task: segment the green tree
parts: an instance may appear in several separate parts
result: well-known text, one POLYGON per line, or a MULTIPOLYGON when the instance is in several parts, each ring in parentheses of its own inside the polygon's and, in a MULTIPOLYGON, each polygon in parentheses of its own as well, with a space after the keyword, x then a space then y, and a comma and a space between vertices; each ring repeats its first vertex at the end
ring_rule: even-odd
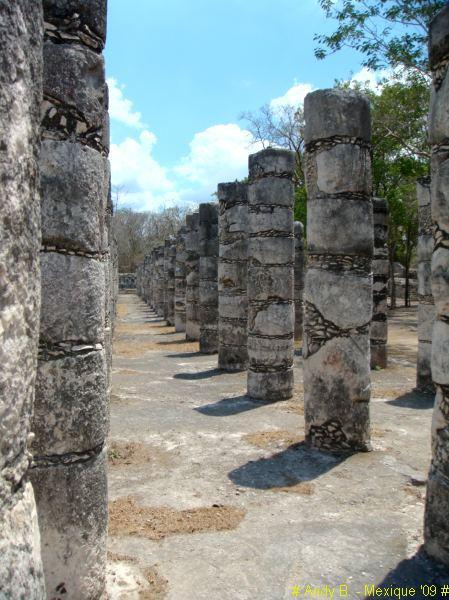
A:
POLYGON ((318 0, 327 17, 337 21, 337 28, 331 35, 316 35, 315 39, 319 44, 315 51, 317 58, 321 59, 346 47, 354 49, 363 54, 363 66, 373 70, 388 68, 402 68, 410 72, 418 73, 427 78, 429 78, 427 40, 429 23, 445 4, 447 0, 318 0))
POLYGON ((352 87, 367 94, 370 98, 372 111, 373 173, 373 195, 387 199, 389 210, 389 227, 388 248, 389 252, 392 306, 396 306, 396 297, 393 265, 396 260, 404 265, 406 277, 405 304, 410 305, 409 280, 410 268, 416 252, 418 229, 418 215, 416 193, 416 180, 429 174, 429 150, 427 142, 427 117, 429 101, 429 91, 427 83, 420 74, 414 74, 404 82, 394 81, 383 84, 377 92, 358 83, 350 82, 339 83, 339 87, 352 87))
POLYGON ((294 176, 295 190, 295 207, 294 212, 295 220, 301 221, 306 229, 307 219, 307 197, 304 170, 304 141, 303 136, 304 124, 304 114, 302 105, 295 107, 290 105, 272 106, 265 104, 257 112, 245 111, 239 117, 246 121, 246 126, 252 135, 255 142, 260 143, 263 148, 274 147, 287 148, 295 153, 296 161, 296 167, 294 176))

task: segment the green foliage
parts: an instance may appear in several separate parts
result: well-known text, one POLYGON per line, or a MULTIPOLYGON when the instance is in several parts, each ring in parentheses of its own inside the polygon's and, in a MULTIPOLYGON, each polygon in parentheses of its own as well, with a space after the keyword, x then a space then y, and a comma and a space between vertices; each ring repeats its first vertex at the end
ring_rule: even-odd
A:
POLYGON ((427 35, 429 22, 445 4, 447 0, 318 0, 327 17, 337 20, 337 28, 331 35, 316 35, 315 39, 319 44, 315 51, 316 58, 321 59, 347 46, 364 54, 363 66, 373 70, 401 67, 427 76, 428 70, 427 35))
POLYGON ((373 171, 373 195, 387 199, 389 210, 389 230, 388 245, 390 261, 400 261, 408 271, 413 261, 416 251, 418 232, 418 212, 416 192, 416 180, 429 174, 429 150, 427 140, 427 117, 429 109, 429 87, 425 77, 418 73, 412 73, 404 80, 393 79, 389 82, 384 82, 376 92, 360 83, 348 82, 339 82, 337 86, 345 88, 355 88, 367 94, 370 98, 372 111, 373 171))
POLYGON ((307 193, 306 189, 305 184, 296 187, 295 192, 294 220, 299 221, 303 224, 304 228, 304 235, 306 235, 307 225, 307 193))

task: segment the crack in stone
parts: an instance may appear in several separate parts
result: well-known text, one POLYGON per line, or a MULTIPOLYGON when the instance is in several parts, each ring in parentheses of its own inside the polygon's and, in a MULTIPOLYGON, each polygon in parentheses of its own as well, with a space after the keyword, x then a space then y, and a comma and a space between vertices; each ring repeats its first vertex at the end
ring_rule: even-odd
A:
POLYGON ((102 127, 90 127, 84 116, 76 107, 67 105, 63 103, 58 99, 47 94, 44 94, 41 111, 42 121, 42 139, 45 140, 63 141, 71 139, 96 150, 104 156, 108 156, 108 150, 103 143, 102 127))
POLYGON ((371 257, 366 257, 347 255, 315 254, 310 253, 307 260, 308 268, 315 268, 325 270, 330 270, 338 272, 349 272, 366 276, 372 272, 372 261, 371 257))
POLYGON ((71 452, 60 455, 58 454, 52 455, 34 456, 32 462, 31 469, 40 468, 72 465, 75 464, 82 464, 90 461, 98 456, 102 451, 104 447, 104 441, 92 449, 80 452, 71 452))
POLYGON ((293 368, 293 360, 291 361, 285 361, 285 365, 272 365, 265 363, 258 363, 254 361, 251 361, 251 365, 247 370, 256 373, 283 373, 289 371, 293 368))
POLYGON ((83 251, 76 249, 70 249, 49 244, 45 244, 41 246, 40 252, 45 253, 55 253, 81 257, 86 258, 97 260, 103 262, 109 260, 110 256, 108 251, 101 252, 89 252, 83 251))
POLYGON ((281 231, 277 230, 269 229, 271 230, 260 231, 256 233, 250 233, 248 237, 251 239, 264 238, 275 238, 294 239, 294 234, 290 232, 281 231))
POLYGON ((309 142, 305 146, 305 152, 309 154, 317 154, 323 151, 331 149, 336 146, 342 144, 359 146, 361 149, 371 150, 371 143, 363 139, 355 137, 347 136, 338 135, 328 138, 323 138, 309 142))
POLYGON ((42 362, 48 362, 66 357, 73 357, 85 355, 94 352, 102 351, 104 347, 102 343, 89 344, 82 341, 67 341, 69 342, 49 343, 40 343, 38 350, 38 360, 42 362))
POLYGON ((349 338, 355 335, 368 335, 370 328, 370 322, 358 327, 346 329, 342 329, 335 324, 324 317, 316 307, 311 303, 306 301, 304 304, 305 315, 304 324, 304 331, 307 336, 307 343, 303 351, 304 358, 308 358, 315 354, 329 341, 335 338, 349 338))
POLYGON ((87 24, 83 24, 78 13, 74 13, 70 18, 59 18, 55 17, 44 22, 44 29, 45 39, 57 44, 80 44, 86 46, 99 53, 104 49, 104 40, 92 31, 87 24))

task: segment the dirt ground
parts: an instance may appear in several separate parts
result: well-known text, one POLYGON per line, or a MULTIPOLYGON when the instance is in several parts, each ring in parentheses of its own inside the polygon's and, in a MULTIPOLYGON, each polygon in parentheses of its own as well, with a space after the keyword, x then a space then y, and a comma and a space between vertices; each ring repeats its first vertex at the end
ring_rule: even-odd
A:
POLYGON ((332 598, 363 598, 368 586, 415 588, 414 598, 426 598, 424 585, 449 583, 449 573, 426 557, 421 550, 425 487, 430 455, 430 423, 434 398, 414 392, 417 354, 416 309, 398 309, 390 315, 389 368, 372 372, 372 452, 337 458, 305 447, 301 351, 297 350, 294 399, 269 405, 246 398, 246 373, 224 374, 216 368, 216 356, 200 356, 197 343, 185 343, 183 334, 176 334, 134 294, 120 294, 115 332, 109 458, 110 529, 108 563, 108 599, 229 600, 308 598, 332 598), (310 589, 329 585, 328 595, 311 595, 310 589))

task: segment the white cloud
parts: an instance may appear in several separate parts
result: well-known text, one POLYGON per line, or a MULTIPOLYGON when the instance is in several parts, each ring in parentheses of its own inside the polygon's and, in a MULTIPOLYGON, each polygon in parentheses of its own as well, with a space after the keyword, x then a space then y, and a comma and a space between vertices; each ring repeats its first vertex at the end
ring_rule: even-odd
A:
POLYGON ((291 106, 294 108, 296 108, 304 103, 304 99, 306 95, 313 91, 314 87, 308 83, 295 83, 292 87, 288 89, 286 93, 282 96, 272 99, 269 106, 273 109, 279 108, 283 106, 291 106))
POLYGON ((380 92, 382 87, 381 82, 385 79, 391 79, 396 73, 391 69, 384 69, 377 71, 373 71, 367 68, 368 67, 363 67, 360 71, 356 73, 351 77, 351 81, 359 83, 363 85, 367 85, 372 91, 376 92, 380 92))
POLYGON ((206 188, 215 188, 219 182, 232 181, 236 179, 241 179, 247 176, 248 154, 260 150, 260 145, 254 144, 250 132, 241 128, 237 125, 232 123, 212 126, 201 132, 195 134, 190 144, 190 151, 173 170, 175 174, 184 178, 191 182, 202 185, 206 188))
POLYGON ((110 77, 107 81, 109 89, 109 113, 111 118, 130 127, 138 129, 143 129, 145 126, 142 121, 142 116, 140 112, 134 110, 133 106, 133 102, 125 97, 123 92, 124 86, 119 84, 116 79, 110 77))
POLYGON ((139 210, 153 210, 164 204, 171 204, 177 201, 178 197, 174 184, 169 178, 168 169, 160 165, 152 156, 153 148, 157 141, 156 137, 152 132, 145 130, 140 133, 138 140, 128 137, 121 144, 111 144, 110 156, 113 186, 119 186, 122 190, 120 205, 125 204, 139 210))

